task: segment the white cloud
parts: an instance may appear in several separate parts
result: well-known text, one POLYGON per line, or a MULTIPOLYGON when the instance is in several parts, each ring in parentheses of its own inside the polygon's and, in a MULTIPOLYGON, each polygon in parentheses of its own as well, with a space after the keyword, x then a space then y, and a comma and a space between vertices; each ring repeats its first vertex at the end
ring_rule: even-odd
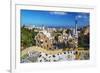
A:
POLYGON ((82 15, 78 15, 77 14, 76 19, 84 17, 82 15))
POLYGON ((84 17, 81 15, 76 16, 79 18, 80 18, 84 17))
POLYGON ((76 19, 81 18, 87 18, 87 16, 85 15, 78 15, 77 14, 76 19))
POLYGON ((67 13, 66 12, 54 11, 55 12, 50 12, 50 14, 61 15, 66 15, 67 13))

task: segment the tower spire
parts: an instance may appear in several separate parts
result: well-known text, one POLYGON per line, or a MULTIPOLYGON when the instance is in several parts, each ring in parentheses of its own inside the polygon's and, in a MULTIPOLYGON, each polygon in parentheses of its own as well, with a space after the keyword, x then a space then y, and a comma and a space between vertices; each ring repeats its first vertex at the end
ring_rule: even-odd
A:
POLYGON ((75 18, 75 35, 77 35, 77 20, 75 18))
POLYGON ((77 26, 77 19, 75 19, 75 37, 78 38, 77 26))

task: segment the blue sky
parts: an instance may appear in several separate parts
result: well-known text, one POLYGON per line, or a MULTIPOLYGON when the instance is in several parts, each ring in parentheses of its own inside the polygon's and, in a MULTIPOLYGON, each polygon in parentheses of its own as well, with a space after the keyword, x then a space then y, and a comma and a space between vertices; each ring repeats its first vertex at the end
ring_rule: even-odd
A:
POLYGON ((75 12, 64 12, 56 11, 58 12, 54 11, 46 11, 32 10, 21 10, 20 16, 21 14, 20 18, 21 16, 21 25, 24 25, 22 24, 27 25, 31 25, 29 24, 33 25, 42 26, 40 25, 47 26, 65 26, 65 27, 69 26, 74 27, 75 25, 75 20, 77 20, 78 24, 77 22, 78 26, 82 26, 89 25, 89 16, 90 18, 89 13, 75 12))

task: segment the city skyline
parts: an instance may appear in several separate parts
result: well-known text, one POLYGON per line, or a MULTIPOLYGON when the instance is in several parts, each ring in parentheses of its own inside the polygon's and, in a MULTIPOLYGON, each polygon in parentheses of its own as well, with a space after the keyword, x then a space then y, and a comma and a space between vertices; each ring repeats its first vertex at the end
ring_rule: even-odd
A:
POLYGON ((77 12, 68 12, 54 11, 46 11, 40 10, 42 11, 38 10, 21 10, 20 16, 21 14, 20 18, 21 16, 21 25, 27 25, 25 26, 32 24, 30 25, 41 26, 45 26, 49 27, 47 26, 58 27, 75 27, 75 23, 76 25, 75 21, 77 21, 78 27, 80 27, 85 26, 90 24, 89 21, 89 17, 90 17, 89 13, 77 12))

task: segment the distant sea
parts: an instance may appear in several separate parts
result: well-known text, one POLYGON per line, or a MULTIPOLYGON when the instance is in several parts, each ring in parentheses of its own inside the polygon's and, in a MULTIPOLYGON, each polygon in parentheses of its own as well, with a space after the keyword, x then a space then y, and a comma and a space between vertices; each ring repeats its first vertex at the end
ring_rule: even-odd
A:
MULTIPOLYGON (((54 28, 58 29, 61 28, 66 29, 75 28, 75 26, 43 26, 46 28, 54 28)), ((78 29, 81 28, 89 26, 90 25, 86 25, 82 26, 77 26, 78 29)), ((38 27, 44 27, 42 26, 35 26, 38 27)))
MULTIPOLYGON (((75 28, 74 24, 73 26, 69 25, 65 25, 64 27, 64 25, 60 26, 54 25, 49 26, 39 25, 34 25, 30 24, 32 25, 24 25, 26 26, 35 27, 39 27, 52 28, 58 28, 56 29, 62 28, 66 29, 75 28)), ((86 26, 86 27, 90 25, 77 25, 77 28, 82 28, 86 26)))

